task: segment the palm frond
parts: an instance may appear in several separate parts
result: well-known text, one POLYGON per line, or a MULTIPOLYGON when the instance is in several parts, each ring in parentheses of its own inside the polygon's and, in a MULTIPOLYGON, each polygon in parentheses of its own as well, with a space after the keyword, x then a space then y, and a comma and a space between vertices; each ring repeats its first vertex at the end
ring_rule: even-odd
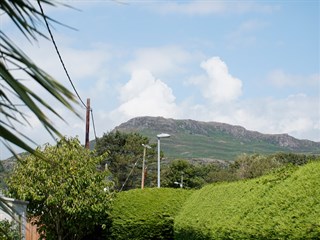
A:
MULTIPOLYGON (((22 126, 29 123, 24 113, 26 111, 31 111, 38 119, 49 133, 53 136, 62 136, 50 120, 47 113, 51 113, 64 121, 64 118, 42 97, 16 78, 9 66, 14 66, 15 70, 19 71, 30 78, 44 89, 48 95, 54 98, 66 108, 77 115, 74 105, 79 103, 74 94, 44 71, 40 68, 17 46, 14 43, 4 32, 0 30, 0 82, 2 80, 0 94, 0 112, 1 116, 0 129, 0 139, 7 143, 4 145, 11 151, 10 143, 19 147, 31 153, 36 153, 34 149, 29 146, 28 142, 33 142, 29 138, 21 133, 15 125, 22 126), (22 110, 14 105, 12 98, 17 99, 26 107, 22 110), (1 118, 4 117, 8 124, 1 118), (16 124, 10 123, 11 119, 16 124)), ((58 22, 39 11, 31 1, 25 0, 2 0, 0 3, 0 9, 11 19, 14 24, 29 41, 37 41, 39 37, 47 37, 44 33, 39 30, 38 25, 42 23, 43 17, 52 22, 58 22)), ((57 2, 50 0, 38 0, 42 4, 50 6, 56 6, 57 2)))

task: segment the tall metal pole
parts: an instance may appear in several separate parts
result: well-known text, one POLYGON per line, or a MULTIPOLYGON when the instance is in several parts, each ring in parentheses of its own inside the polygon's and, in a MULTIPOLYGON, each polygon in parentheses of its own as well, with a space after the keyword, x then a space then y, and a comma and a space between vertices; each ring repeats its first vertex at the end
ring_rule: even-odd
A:
POLYGON ((144 188, 145 174, 145 162, 146 150, 146 146, 144 146, 143 157, 142 173, 141 188, 142 189, 144 188))
POLYGON ((157 183, 159 189, 160 187, 160 137, 158 137, 158 176, 157 183))
POLYGON ((86 113, 86 122, 85 137, 85 148, 89 149, 89 134, 90 118, 90 99, 88 98, 87 97, 86 113))

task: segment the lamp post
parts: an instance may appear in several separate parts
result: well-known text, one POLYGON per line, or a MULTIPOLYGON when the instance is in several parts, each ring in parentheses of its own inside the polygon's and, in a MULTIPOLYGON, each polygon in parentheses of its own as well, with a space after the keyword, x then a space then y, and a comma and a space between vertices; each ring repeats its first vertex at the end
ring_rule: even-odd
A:
POLYGON ((160 139, 163 138, 169 138, 170 136, 171 135, 164 133, 159 134, 157 135, 158 151, 158 179, 157 183, 159 189, 160 187, 160 139))
POLYGON ((147 147, 148 149, 152 148, 150 146, 146 144, 142 144, 142 145, 144 148, 143 155, 143 159, 142 172, 141 187, 142 190, 144 188, 145 174, 145 163, 146 151, 147 147))
POLYGON ((180 186, 180 188, 183 188, 183 171, 181 174, 181 179, 180 183, 176 181, 176 182, 173 183, 176 184, 180 186))

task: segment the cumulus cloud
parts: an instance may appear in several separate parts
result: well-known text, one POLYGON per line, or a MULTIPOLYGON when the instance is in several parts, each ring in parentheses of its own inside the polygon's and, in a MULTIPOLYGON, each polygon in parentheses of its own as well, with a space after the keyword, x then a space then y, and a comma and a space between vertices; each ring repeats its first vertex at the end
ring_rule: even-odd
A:
POLYGON ((191 79, 191 83, 200 87, 202 91, 204 97, 208 99, 214 103, 229 102, 235 100, 241 96, 242 92, 242 82, 238 78, 234 77, 230 74, 226 63, 222 61, 219 57, 213 57, 201 63, 201 67, 206 71, 207 75, 202 75, 191 79))
POLYGON ((160 80, 155 78, 148 70, 136 70, 132 72, 131 79, 123 86, 120 89, 120 96, 121 104, 112 114, 116 117, 126 119, 138 116, 155 116, 174 117, 178 117, 178 108, 175 102, 175 97, 170 87, 160 80))

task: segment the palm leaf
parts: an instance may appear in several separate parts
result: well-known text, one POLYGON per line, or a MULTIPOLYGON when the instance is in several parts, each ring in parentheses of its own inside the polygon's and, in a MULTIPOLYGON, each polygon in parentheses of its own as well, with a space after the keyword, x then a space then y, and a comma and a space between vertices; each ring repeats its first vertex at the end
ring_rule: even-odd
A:
MULTIPOLYGON (((37 83, 51 96, 72 112, 79 116, 75 111, 74 104, 79 104, 73 93, 66 88, 41 69, 35 64, 13 42, 4 32, 0 30, 0 52, 1 56, 0 65, 0 82, 2 79, 0 94, 0 114, 6 118, 7 123, 2 120, 0 123, 0 137, 10 151, 13 151, 8 142, 21 148, 31 153, 36 153, 33 149, 27 142, 32 142, 29 138, 21 133, 16 125, 21 126, 28 122, 23 111, 13 104, 12 96, 17 99, 30 111, 37 117, 47 131, 53 136, 62 136, 50 120, 47 112, 51 112, 57 117, 64 120, 62 116, 44 99, 18 79, 12 74, 9 66, 14 66, 16 70, 20 71, 37 83), (15 122, 10 124, 10 119, 15 122)), ((43 17, 52 22, 57 22, 47 16, 42 14, 30 1, 12 0, 2 0, 0 3, 0 10, 7 14, 14 24, 29 41, 37 41, 38 37, 45 37, 44 33, 38 30, 37 26, 41 21, 43 17)), ((42 4, 55 6, 56 2, 49 0, 37 0, 42 4)))

